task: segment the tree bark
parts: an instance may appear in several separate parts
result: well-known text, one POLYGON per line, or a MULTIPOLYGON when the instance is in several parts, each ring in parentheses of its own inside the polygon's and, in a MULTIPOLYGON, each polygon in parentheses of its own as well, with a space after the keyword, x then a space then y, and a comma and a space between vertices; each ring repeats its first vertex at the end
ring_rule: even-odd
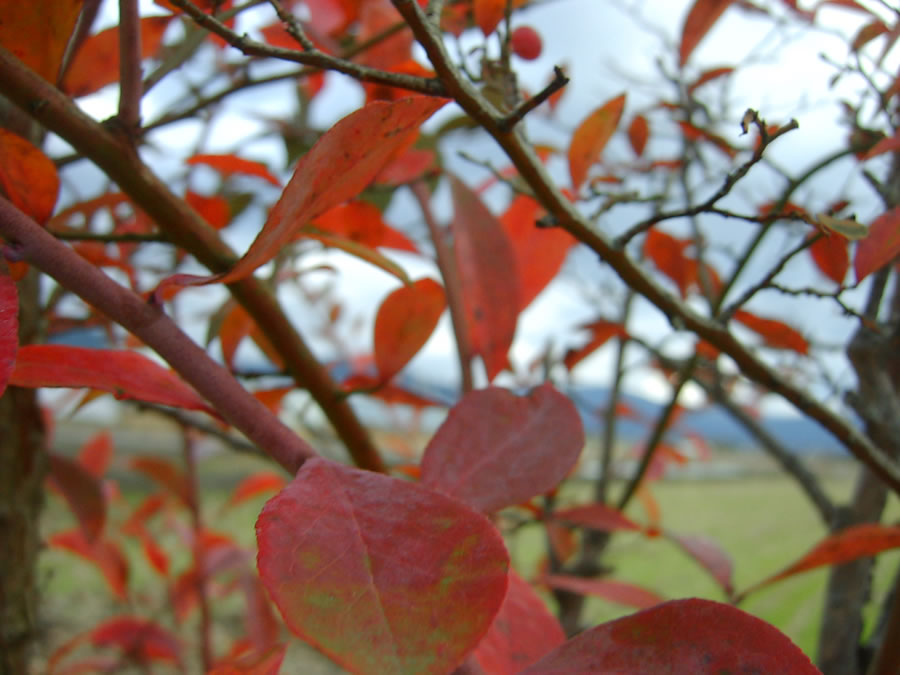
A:
MULTIPOLYGON (((44 428, 35 390, 9 387, 0 399, 0 675, 22 675, 29 672, 28 663, 37 632, 37 610, 38 594, 36 572, 37 557, 40 549, 39 518, 43 502, 44 481, 48 464, 44 444, 44 428)), ((38 330, 38 275, 32 270, 19 285, 20 311, 20 343, 32 342, 38 330)))

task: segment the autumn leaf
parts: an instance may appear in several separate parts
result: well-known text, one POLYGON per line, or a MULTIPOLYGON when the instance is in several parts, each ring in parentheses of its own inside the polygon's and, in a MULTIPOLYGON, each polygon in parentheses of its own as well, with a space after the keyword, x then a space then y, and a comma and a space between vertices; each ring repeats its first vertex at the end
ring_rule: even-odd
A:
POLYGON ((352 672, 365 674, 402 673, 443 674, 453 669, 487 632, 506 595, 508 558, 502 539, 490 521, 458 501, 425 488, 420 485, 316 458, 305 462, 293 481, 264 507, 257 522, 258 563, 261 579, 292 632, 352 672))
POLYGON ((854 269, 857 282, 861 281, 869 275, 892 261, 900 252, 900 207, 896 207, 881 215, 872 222, 867 236, 858 243, 854 257, 854 269))
POLYGON ((388 380, 401 370, 424 345, 433 332, 446 305, 443 287, 433 279, 423 278, 410 285, 398 288, 388 295, 378 309, 374 327, 374 353, 376 366, 382 379, 388 380))
POLYGON ((564 590, 574 593, 598 597, 613 603, 643 609, 655 606, 665 602, 665 598, 651 591, 633 584, 614 580, 586 578, 559 574, 541 577, 541 582, 554 589, 564 590))
POLYGON ((677 238, 654 227, 647 233, 644 244, 644 255, 651 260, 661 272, 676 284, 682 297, 686 297, 689 290, 697 281, 697 270, 696 261, 685 255, 685 250, 693 244, 690 240, 677 238))
POLYGON ((589 170, 599 159, 609 140, 615 131, 621 118, 624 109, 626 94, 621 94, 605 103, 587 116, 579 125, 573 133, 568 152, 568 162, 573 191, 577 192, 586 178, 589 170))
POLYGON ((44 344, 23 346, 19 350, 9 384, 22 387, 83 387, 104 390, 121 399, 134 399, 192 410, 201 410, 217 417, 217 414, 198 394, 171 371, 136 352, 120 350, 90 349, 70 346, 44 344))
POLYGON ((251 247, 230 272, 222 277, 213 277, 210 281, 229 283, 245 277, 274 256, 305 225, 335 206, 354 197, 361 192, 391 159, 415 140, 421 124, 445 104, 447 100, 419 96, 389 102, 377 101, 370 103, 339 121, 324 134, 308 153, 302 156, 289 183, 251 247))
POLYGON ((674 542, 687 554, 707 570, 729 598, 733 596, 734 591, 732 582, 733 568, 733 563, 731 559, 721 548, 717 543, 707 538, 694 535, 679 535, 672 533, 666 533, 667 538, 674 542))
POLYGON ((533 389, 527 396, 519 396, 506 389, 492 387, 467 393, 452 409, 427 446, 422 462, 422 483, 463 501, 482 512, 489 513, 504 507, 524 502, 555 487, 573 467, 584 444, 584 433, 580 417, 572 402, 548 384, 533 389), (506 481, 495 480, 498 475, 507 475, 506 481), (511 466, 516 466, 514 475, 508 474, 511 466))
POLYGON ((683 67, 687 62, 692 52, 716 22, 725 10, 732 4, 732 0, 695 0, 687 16, 682 30, 681 41, 679 49, 679 66, 683 67))
POLYGON ((769 346, 780 349, 788 349, 804 355, 808 353, 809 346, 807 341, 800 332, 781 321, 759 317, 752 313, 745 310, 738 310, 734 313, 733 318, 762 337, 769 346))
POLYGON ((737 601, 742 599, 752 592, 794 575, 824 566, 842 564, 865 557, 871 557, 885 551, 900 548, 900 527, 869 523, 850 527, 828 536, 817 544, 797 561, 781 571, 753 585, 738 595, 737 601))
POLYGON ((274 473, 269 471, 262 471, 248 476, 240 481, 237 486, 233 489, 226 503, 226 506, 232 507, 263 494, 270 492, 277 492, 284 488, 286 484, 285 477, 281 474, 274 473))
POLYGON ((794 675, 821 675, 807 656, 776 628, 749 614, 729 605, 698 599, 684 599, 671 601, 588 630, 567 642, 529 668, 522 671, 521 675, 557 675, 563 673, 726 673, 790 673, 794 675))
POLYGON ((233 155, 196 154, 186 159, 185 163, 189 165, 206 165, 227 176, 235 173, 259 177, 277 187, 281 187, 281 181, 271 173, 263 163, 246 159, 233 155))
POLYGON ((3 19, 0 23, 0 44, 40 76, 55 85, 64 53, 82 7, 83 0, 31 0, 26 2, 7 2, 3 4, 3 19))
POLYGON ((513 250, 519 282, 519 309, 524 311, 558 274, 571 249, 577 242, 570 234, 560 228, 538 228, 535 222, 545 211, 531 196, 517 195, 508 208, 500 218, 501 223, 513 250))
POLYGON ((837 235, 821 236, 809 246, 809 252, 813 261, 818 269, 827 277, 839 285, 843 283, 849 266, 848 242, 845 238, 837 235))
POLYGON ((566 638, 558 620, 548 610, 545 602, 512 568, 509 573, 509 584, 506 597, 488 633, 469 657, 483 672, 493 675, 515 675, 564 642, 566 638))
POLYGON ((594 503, 586 505, 573 507, 554 511, 551 517, 555 520, 596 530, 609 532, 616 531, 640 531, 641 527, 617 509, 601 503, 594 503))
POLYGON ((485 36, 492 34, 503 17, 505 12, 507 0, 473 0, 473 10, 475 23, 482 31, 485 36))
POLYGON ((48 547, 65 550, 78 556, 90 562, 99 570, 110 589, 118 599, 125 600, 128 595, 129 564, 119 545, 108 539, 102 538, 92 541, 87 539, 81 527, 75 529, 57 533, 50 536, 47 540, 48 547))
POLYGON ((649 136, 649 126, 646 118, 642 115, 636 115, 629 126, 628 133, 629 141, 633 150, 638 157, 642 156, 649 136))
POLYGON ((502 226, 472 190, 454 176, 450 177, 454 208, 454 217, 451 225, 456 261, 472 349, 483 358, 489 382, 506 366, 508 352, 513 340, 521 304, 515 254, 502 226))
POLYGON ((43 152, 28 141, 0 127, 0 182, 5 192, 5 196, 18 208, 42 225, 49 220, 57 200, 59 189, 59 179, 55 165, 43 152))
POLYGON ((78 462, 55 453, 49 453, 50 482, 63 496, 78 521, 87 540, 93 542, 99 538, 103 530, 106 518, 106 503, 101 484, 97 477, 78 462))
POLYGON ((583 346, 568 350, 564 357, 564 364, 568 370, 572 370, 575 366, 614 337, 622 338, 627 337, 627 332, 622 324, 601 319, 591 323, 580 326, 578 330, 586 330, 590 332, 591 337, 583 346))
MULTIPOLYGON (((119 81, 120 76, 119 67, 119 26, 114 26, 89 37, 79 48, 62 82, 62 90, 69 95, 76 98, 95 92, 105 86, 119 81)), ((144 17, 140 19, 141 59, 147 59, 155 56, 161 46, 164 33, 172 19, 171 15, 144 17)))

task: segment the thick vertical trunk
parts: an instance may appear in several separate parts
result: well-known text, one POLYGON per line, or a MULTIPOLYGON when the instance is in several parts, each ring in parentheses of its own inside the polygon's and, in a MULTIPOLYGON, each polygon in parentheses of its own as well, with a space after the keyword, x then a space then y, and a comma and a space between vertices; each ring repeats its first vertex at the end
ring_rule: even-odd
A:
MULTIPOLYGON (((34 390, 9 387, 0 400, 0 675, 21 675, 28 672, 28 659, 37 631, 37 596, 36 563, 40 545, 38 524, 43 498, 44 479, 47 469, 42 418, 34 390)), ((20 335, 22 343, 31 341, 38 330, 38 277, 33 271, 19 285, 20 307, 20 335)))

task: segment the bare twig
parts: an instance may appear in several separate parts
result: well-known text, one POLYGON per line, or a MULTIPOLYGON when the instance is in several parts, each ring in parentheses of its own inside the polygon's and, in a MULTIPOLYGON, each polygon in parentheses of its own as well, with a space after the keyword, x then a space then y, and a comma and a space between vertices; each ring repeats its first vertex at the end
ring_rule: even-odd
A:
POLYGON ((141 120, 140 107, 143 90, 141 66, 141 39, 140 20, 137 0, 119 0, 120 23, 119 28, 120 80, 119 102, 117 120, 129 139, 133 141, 139 133, 141 120))

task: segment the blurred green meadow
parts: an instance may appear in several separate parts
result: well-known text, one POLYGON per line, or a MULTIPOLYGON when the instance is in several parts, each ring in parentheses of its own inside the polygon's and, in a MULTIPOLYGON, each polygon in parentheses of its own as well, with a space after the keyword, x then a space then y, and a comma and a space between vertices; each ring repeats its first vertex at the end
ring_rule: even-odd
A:
MULTIPOLYGON (((739 453, 716 453, 732 464, 746 462, 748 470, 729 477, 667 480, 652 483, 651 490, 661 509, 661 527, 680 535, 701 535, 715 541, 734 561, 734 587, 739 591, 792 563, 826 533, 820 519, 795 483, 755 456, 739 453)), ((121 537, 131 564, 131 596, 127 604, 115 599, 95 567, 67 552, 47 548, 40 561, 41 612, 44 629, 40 651, 45 658, 61 643, 110 615, 132 613, 161 622, 190 644, 196 640, 197 611, 179 626, 173 621, 168 584, 145 560, 136 538, 121 537)), ((615 569, 610 578, 637 584, 668 598, 693 597, 726 600, 708 573, 668 540, 627 532, 614 535, 604 562, 615 569)), ((270 493, 232 507, 225 504, 238 480, 258 470, 277 470, 271 462, 249 455, 220 451, 200 461, 203 518, 208 528, 228 534, 244 546, 254 547, 254 519, 270 493)), ((741 607, 778 627, 811 656, 815 655, 827 569, 804 573, 750 595, 741 607)), ((113 531, 155 486, 127 469, 127 452, 118 453, 111 475, 122 495, 110 508, 107 532, 113 531)), ((526 579, 537 577, 546 555, 544 527, 536 523, 519 527, 506 538, 515 565, 526 579)), ((235 592, 213 601, 215 653, 224 654, 234 638, 244 635, 244 599, 235 592)), ((176 523, 189 523, 185 509, 174 509, 153 521, 150 528, 171 558, 171 579, 190 565, 188 549, 180 542, 176 523)), ((827 493, 842 503, 853 488, 854 466, 851 462, 831 461, 818 467, 827 493)), ((870 625, 900 561, 900 551, 881 555, 876 566, 874 593, 866 616, 870 625)), ((42 530, 46 536, 76 525, 62 498, 51 494, 47 501, 42 530)), ((629 614, 635 610, 592 597, 586 602, 586 622, 595 624, 629 614)), ((291 649, 285 663, 303 662, 305 673, 341 672, 326 660, 297 643, 291 649)), ((576 478, 559 491, 560 505, 589 502, 590 484, 576 478)), ((900 502, 891 497, 885 522, 900 520, 900 502)), ((639 502, 635 499, 627 513, 640 523, 648 520, 639 502)), ((187 672, 193 672, 191 661, 196 655, 187 654, 187 672)), ((178 454, 170 450, 166 454, 178 462, 178 454)), ((543 594, 552 606, 552 596, 543 594)))

